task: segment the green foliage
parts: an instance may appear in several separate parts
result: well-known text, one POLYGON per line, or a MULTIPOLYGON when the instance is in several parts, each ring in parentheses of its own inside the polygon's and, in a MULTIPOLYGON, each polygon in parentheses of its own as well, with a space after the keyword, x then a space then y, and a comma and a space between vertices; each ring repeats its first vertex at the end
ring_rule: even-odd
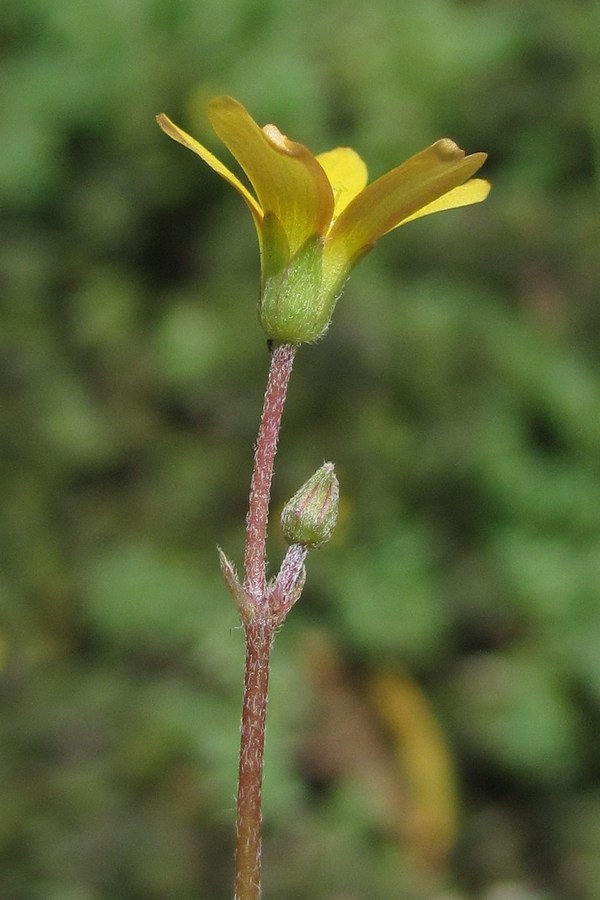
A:
MULTIPOLYGON (((600 802, 597 789, 600 692, 600 354, 598 6, 542 0, 263 2, 256 0, 99 0, 95 5, 64 0, 5 0, 0 15, 3 139, 0 143, 1 437, 0 661, 2 665, 0 894, 8 900, 214 900, 229 897, 243 644, 235 611, 219 578, 216 543, 240 564, 247 481, 268 360, 255 309, 259 269, 254 229, 244 204, 212 173, 161 134, 152 117, 162 109, 215 149, 202 112, 207 97, 226 91, 318 153, 340 143, 360 150, 374 177, 446 133, 470 151, 488 150, 493 191, 485 204, 417 222, 385 238, 354 272, 325 339, 299 353, 285 417, 275 484, 275 511, 326 458, 334 460, 341 487, 340 516, 331 545, 309 557, 307 590, 275 645, 265 786, 265 898, 433 898, 600 898, 600 802), (405 841, 372 806, 360 777, 358 737, 346 768, 335 766, 322 739, 316 760, 305 749, 326 689, 302 641, 315 630, 324 636, 343 661, 352 697, 369 710, 363 683, 381 668, 409 671, 427 693, 444 728, 459 774, 463 822, 457 852, 439 876, 418 877, 405 841)), ((273 565, 285 550, 277 533, 271 539, 273 565)))

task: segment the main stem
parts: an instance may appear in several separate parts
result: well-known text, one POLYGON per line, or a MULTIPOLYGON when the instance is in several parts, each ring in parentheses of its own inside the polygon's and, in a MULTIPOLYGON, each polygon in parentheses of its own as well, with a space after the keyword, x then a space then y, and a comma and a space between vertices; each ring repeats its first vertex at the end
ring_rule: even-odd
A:
POLYGON ((255 450, 247 519, 244 587, 253 600, 255 615, 244 623, 246 642, 245 680, 242 714, 238 787, 235 865, 235 900, 260 900, 261 822, 261 805, 265 728, 271 646, 274 634, 273 618, 268 606, 266 567, 266 538, 273 468, 285 399, 296 350, 294 345, 282 344, 273 348, 266 391, 255 450))
POLYGON ((235 867, 235 900, 259 900, 261 893, 261 808, 265 729, 269 674, 270 656, 274 630, 269 622, 259 621, 246 625, 246 665, 241 730, 237 808, 237 825, 235 867))

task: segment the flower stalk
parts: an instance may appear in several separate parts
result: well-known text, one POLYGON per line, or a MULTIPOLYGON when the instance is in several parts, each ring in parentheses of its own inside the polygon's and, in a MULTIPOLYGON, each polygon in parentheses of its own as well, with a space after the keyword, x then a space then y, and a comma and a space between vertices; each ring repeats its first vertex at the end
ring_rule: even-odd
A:
POLYGON ((332 463, 325 463, 293 497, 286 506, 286 516, 294 519, 293 537, 277 576, 267 584, 266 538, 273 469, 287 389, 297 347, 288 343, 273 347, 269 373, 255 451, 246 528, 245 575, 243 586, 239 583, 232 565, 220 550, 223 575, 240 611, 245 633, 246 649, 238 783, 235 866, 235 900, 259 900, 261 895, 260 876, 261 850, 261 807, 265 730, 271 651, 276 628, 281 625, 301 593, 304 583, 304 563, 309 549, 325 543, 331 536, 337 514, 338 486, 332 463))
MULTIPOLYGON (((273 469, 286 394, 296 350, 295 345, 283 344, 274 347, 271 353, 271 362, 255 450, 246 527, 245 576, 238 602, 244 627, 246 646, 244 691, 242 711, 237 806, 235 866, 235 900, 259 900, 261 893, 260 869, 261 859, 261 809, 265 729, 271 650, 279 609, 271 609, 266 570, 266 538, 273 469)), ((225 576, 229 586, 236 592, 233 570, 225 576)))
POLYGON ((254 465, 252 474, 247 519, 245 558, 245 577, 244 586, 259 607, 266 609, 266 537, 271 486, 274 462, 287 388, 297 347, 291 344, 281 344, 274 347, 271 354, 271 363, 255 451, 254 465))

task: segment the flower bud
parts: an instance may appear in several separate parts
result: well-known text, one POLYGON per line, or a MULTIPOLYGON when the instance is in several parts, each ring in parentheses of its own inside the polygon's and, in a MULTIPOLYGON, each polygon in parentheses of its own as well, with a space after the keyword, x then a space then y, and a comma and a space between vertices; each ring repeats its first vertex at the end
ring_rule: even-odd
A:
POLYGON ((333 463, 325 463, 296 493, 284 507, 281 517, 281 524, 285 538, 289 544, 298 544, 311 549, 320 547, 331 538, 338 515, 339 487, 333 463))

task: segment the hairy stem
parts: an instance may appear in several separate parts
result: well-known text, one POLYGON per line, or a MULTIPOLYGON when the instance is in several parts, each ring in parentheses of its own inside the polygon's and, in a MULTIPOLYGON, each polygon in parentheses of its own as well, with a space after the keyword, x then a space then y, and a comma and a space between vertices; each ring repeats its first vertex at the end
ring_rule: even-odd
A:
POLYGON ((265 546, 273 467, 287 387, 293 364, 296 347, 290 344, 282 344, 275 347, 271 356, 271 364, 255 451, 254 465, 250 489, 245 556, 245 587, 254 598, 257 605, 264 610, 266 603, 266 569, 265 546))
POLYGON ((274 630, 269 622, 259 621, 246 624, 246 665, 243 709, 242 713, 237 812, 235 900, 259 900, 261 895, 260 876, 261 848, 261 807, 265 725, 268 690, 270 652, 274 630))
POLYGON ((261 846, 261 804, 266 713, 271 648, 275 629, 275 619, 269 606, 266 569, 266 536, 274 462, 287 389, 296 350, 295 345, 283 344, 273 348, 267 385, 256 445, 247 519, 244 587, 248 604, 243 613, 246 643, 245 683, 242 714, 238 788, 235 867, 235 900, 259 900, 261 895, 260 876, 261 846))

